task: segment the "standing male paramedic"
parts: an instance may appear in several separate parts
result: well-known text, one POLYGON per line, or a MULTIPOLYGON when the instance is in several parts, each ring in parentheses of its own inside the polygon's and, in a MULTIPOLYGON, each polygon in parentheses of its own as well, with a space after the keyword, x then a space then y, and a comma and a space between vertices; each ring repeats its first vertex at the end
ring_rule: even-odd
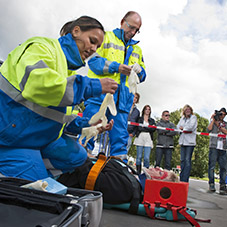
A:
MULTIPOLYGON (((111 148, 110 153, 111 156, 117 156, 123 160, 127 160, 127 144, 128 140, 127 123, 128 116, 133 102, 134 95, 129 92, 128 77, 132 69, 132 67, 137 74, 140 82, 144 81, 146 77, 145 67, 141 48, 137 45, 139 41, 136 41, 132 39, 139 31, 142 23, 140 15, 136 12, 130 10, 123 18, 121 21, 121 27, 105 33, 104 40, 100 48, 98 48, 94 57, 90 59, 88 63, 90 68, 88 76, 92 78, 104 78, 108 77, 114 79, 118 84, 118 88, 114 95, 114 99, 117 110, 117 116, 112 116, 109 111, 106 113, 108 120, 113 119, 114 123, 113 127, 109 134, 111 148)), ((100 97, 92 98, 88 99, 85 103, 85 108, 83 116, 91 118, 94 114, 98 112, 105 95, 101 95, 100 97)), ((93 150, 94 146, 94 142, 92 138, 87 145, 87 149, 93 150)))

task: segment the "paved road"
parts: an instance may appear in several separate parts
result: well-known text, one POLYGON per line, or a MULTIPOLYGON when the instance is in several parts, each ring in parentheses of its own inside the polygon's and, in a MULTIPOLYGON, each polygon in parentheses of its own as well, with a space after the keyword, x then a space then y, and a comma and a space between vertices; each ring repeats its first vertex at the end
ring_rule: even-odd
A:
MULTIPOLYGON (((227 227, 227 195, 224 196, 217 193, 211 193, 207 192, 208 186, 207 182, 198 180, 191 179, 189 183, 189 191, 187 203, 187 207, 193 208, 197 210, 197 218, 206 219, 211 219, 211 223, 207 223, 199 222, 202 227, 227 227)), ((150 226, 155 227, 183 227, 192 226, 187 222, 174 222, 158 220, 149 219, 148 217, 137 215, 131 215, 124 211, 120 210, 110 210, 104 209, 101 222, 100 227, 146 227, 150 226)), ((217 183, 215 188, 219 189, 219 185, 217 183)))

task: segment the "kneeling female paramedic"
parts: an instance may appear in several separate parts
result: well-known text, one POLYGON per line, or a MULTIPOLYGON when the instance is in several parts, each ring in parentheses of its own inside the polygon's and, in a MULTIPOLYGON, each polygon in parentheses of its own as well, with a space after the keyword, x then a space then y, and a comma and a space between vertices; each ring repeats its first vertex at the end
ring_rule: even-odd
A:
MULTIPOLYGON (((36 180, 45 178, 49 176, 56 176, 69 171, 73 171, 77 167, 82 165, 87 160, 87 151, 77 142, 63 133, 65 129, 76 134, 81 133, 82 127, 89 127, 88 119, 79 117, 71 114, 73 108, 72 107, 91 97, 99 96, 103 93, 114 93, 117 88, 117 83, 108 78, 102 79, 91 79, 87 77, 79 75, 75 75, 75 70, 85 65, 85 59, 92 55, 101 44, 104 37, 104 29, 101 23, 95 19, 87 16, 83 16, 71 22, 71 26, 60 39, 54 39, 42 37, 35 37, 31 38, 13 50, 0 68, 0 173, 4 175, 32 180, 36 180)), ((109 122, 106 129, 112 129, 113 122, 109 122)))

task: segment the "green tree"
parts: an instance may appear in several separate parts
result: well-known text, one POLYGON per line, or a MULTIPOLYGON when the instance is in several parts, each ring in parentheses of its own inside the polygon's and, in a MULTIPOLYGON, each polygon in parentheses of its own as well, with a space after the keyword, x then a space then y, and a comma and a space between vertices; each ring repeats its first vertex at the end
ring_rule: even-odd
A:
MULTIPOLYGON (((172 159, 171 163, 172 167, 177 167, 177 165, 180 165, 180 146, 178 142, 179 140, 179 134, 178 134, 174 136, 174 147, 172 155, 172 159)), ((175 126, 177 125, 180 119, 181 109, 170 113, 170 121, 175 124, 175 126)))
MULTIPOLYGON (((197 135, 196 141, 196 145, 193 153, 192 162, 192 166, 191 175, 197 177, 203 177, 207 174, 208 170, 208 166, 209 150, 209 136, 197 135)), ((206 132, 209 121, 206 119, 196 114, 198 122, 197 131, 200 132, 206 132)))

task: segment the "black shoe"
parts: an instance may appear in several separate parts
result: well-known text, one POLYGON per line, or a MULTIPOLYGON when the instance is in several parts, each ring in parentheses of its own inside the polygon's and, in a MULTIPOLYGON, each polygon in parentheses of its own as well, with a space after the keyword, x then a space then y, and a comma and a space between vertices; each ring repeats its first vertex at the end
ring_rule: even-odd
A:
POLYGON ((219 194, 222 195, 227 195, 227 192, 226 185, 220 185, 219 194))
POLYGON ((136 167, 138 175, 142 174, 141 173, 141 165, 136 165, 136 167))
POLYGON ((215 192, 216 191, 215 186, 212 182, 210 185, 209 183, 209 191, 211 192, 215 192))

